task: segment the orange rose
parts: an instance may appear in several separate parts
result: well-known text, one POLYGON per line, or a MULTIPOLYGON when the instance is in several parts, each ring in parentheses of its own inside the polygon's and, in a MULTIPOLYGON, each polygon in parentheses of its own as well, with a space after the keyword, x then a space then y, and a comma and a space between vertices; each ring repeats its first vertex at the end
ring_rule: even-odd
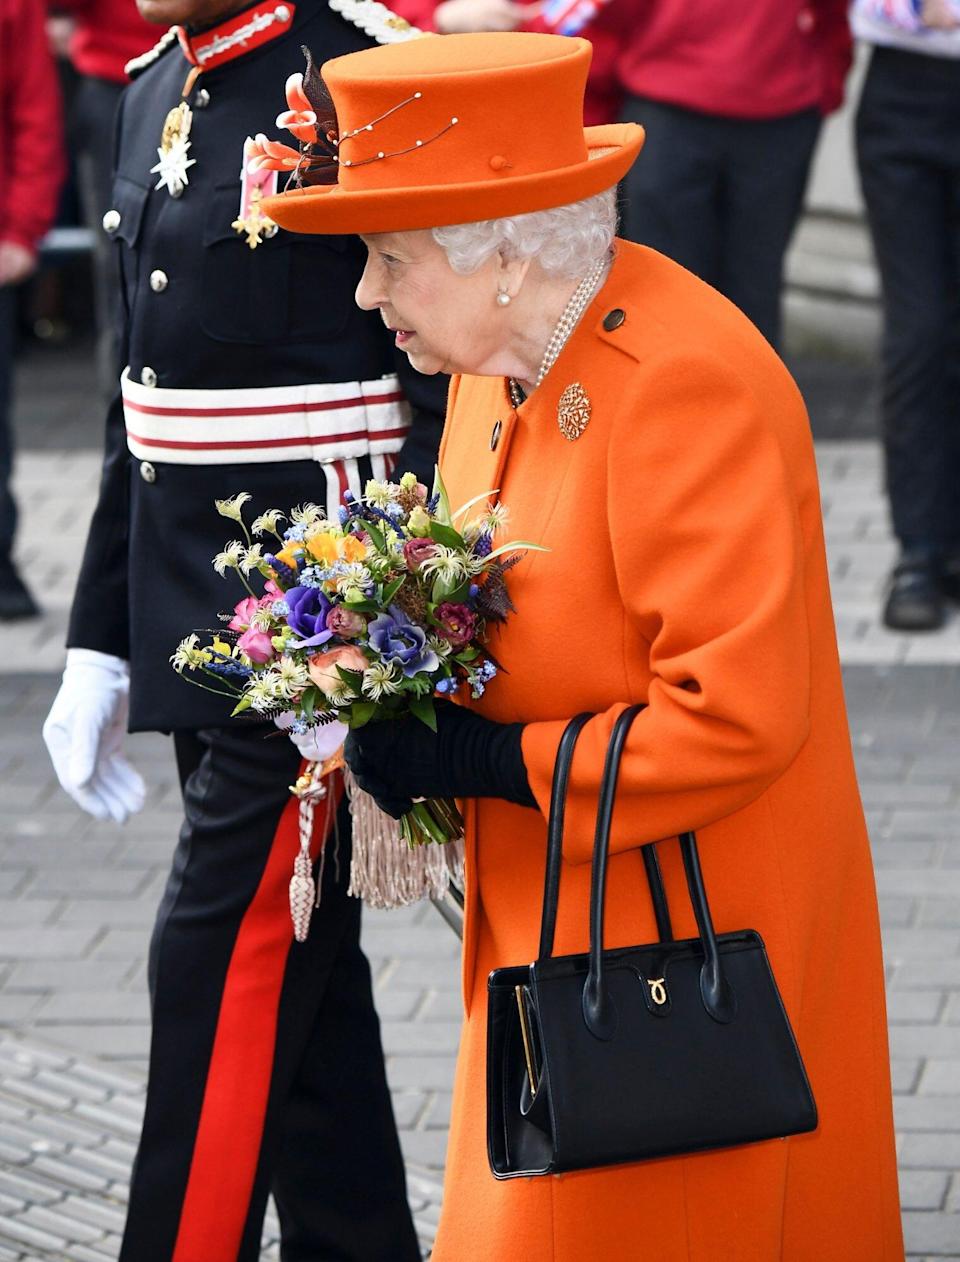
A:
POLYGON ((308 671, 313 683, 327 696, 337 693, 344 687, 344 682, 338 672, 336 667, 361 673, 368 667, 368 660, 358 648, 351 646, 342 646, 314 655, 308 659, 308 671))

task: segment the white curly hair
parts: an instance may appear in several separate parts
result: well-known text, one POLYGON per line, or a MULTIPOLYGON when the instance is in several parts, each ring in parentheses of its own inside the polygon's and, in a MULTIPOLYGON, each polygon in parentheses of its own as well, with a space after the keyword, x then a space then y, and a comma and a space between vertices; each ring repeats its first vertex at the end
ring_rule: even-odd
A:
POLYGON ((555 276, 577 278, 586 275, 610 250, 617 231, 616 188, 611 188, 587 199, 555 208, 484 221, 434 228, 432 237, 445 251, 451 267, 458 275, 468 275, 476 271, 497 251, 506 259, 535 258, 544 271, 555 276))

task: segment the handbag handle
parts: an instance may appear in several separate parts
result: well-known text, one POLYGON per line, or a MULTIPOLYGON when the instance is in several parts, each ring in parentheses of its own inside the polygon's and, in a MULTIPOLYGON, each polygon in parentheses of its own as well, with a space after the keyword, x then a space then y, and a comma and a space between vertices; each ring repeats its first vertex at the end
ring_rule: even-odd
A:
MULTIPOLYGON (((570 774, 576 743, 584 726, 595 715, 590 712, 581 712, 569 722, 562 735, 558 748, 553 775, 549 819, 541 931, 538 958, 549 958, 553 952, 562 864, 562 846, 565 821, 566 800, 570 774)), ((649 843, 641 848, 656 919, 660 941, 672 941, 672 928, 655 843, 649 843)))
POLYGON ((548 831, 546 866, 540 942, 538 959, 549 958, 553 952, 562 861, 562 848, 567 791, 571 767, 577 740, 583 727, 594 715, 589 712, 581 712, 569 722, 562 735, 558 748, 553 776, 548 831))
MULTIPOLYGON (((628 707, 615 722, 605 760, 597 814, 591 883, 590 934, 590 963, 582 994, 582 1011, 587 1028, 599 1039, 609 1040, 616 1031, 617 1014, 604 979, 603 936, 610 831, 622 754, 631 725, 639 712, 645 707, 641 704, 628 707)), ((702 875, 694 832, 685 832, 679 837, 687 884, 704 954, 700 975, 700 992, 705 1009, 712 1018, 724 1024, 734 1019, 736 1009, 734 995, 724 975, 702 875)))

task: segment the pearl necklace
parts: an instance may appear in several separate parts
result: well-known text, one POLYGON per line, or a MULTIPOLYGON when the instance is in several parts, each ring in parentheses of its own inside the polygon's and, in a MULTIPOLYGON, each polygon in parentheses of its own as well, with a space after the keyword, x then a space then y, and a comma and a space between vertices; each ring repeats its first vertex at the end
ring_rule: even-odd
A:
MULTIPOLYGON (((609 256, 604 256, 580 282, 567 304, 547 344, 535 383, 535 388, 539 386, 556 361, 597 289, 610 261, 609 256)), ((526 397, 518 382, 513 378, 508 378, 508 387, 513 407, 519 407, 526 397)))

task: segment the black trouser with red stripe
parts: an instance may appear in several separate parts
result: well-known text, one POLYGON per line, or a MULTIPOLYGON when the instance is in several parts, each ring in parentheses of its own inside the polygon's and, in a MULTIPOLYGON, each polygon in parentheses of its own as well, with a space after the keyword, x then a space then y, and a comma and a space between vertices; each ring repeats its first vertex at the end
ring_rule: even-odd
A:
MULTIPOLYGON (((258 1257, 267 1194, 273 1191, 280 1214, 284 1262, 412 1262, 420 1256, 406 1199, 404 1171, 386 1080, 368 964, 359 947, 360 903, 346 894, 349 871, 349 816, 342 802, 337 829, 329 828, 322 865, 322 898, 305 944, 294 943, 286 893, 298 844, 297 805, 287 789, 299 771, 299 755, 287 738, 260 724, 174 736, 186 816, 151 943, 150 968, 153 1026, 146 1109, 120 1262, 251 1262, 258 1257)), ((322 801, 316 808, 315 854, 327 823, 322 801)))

